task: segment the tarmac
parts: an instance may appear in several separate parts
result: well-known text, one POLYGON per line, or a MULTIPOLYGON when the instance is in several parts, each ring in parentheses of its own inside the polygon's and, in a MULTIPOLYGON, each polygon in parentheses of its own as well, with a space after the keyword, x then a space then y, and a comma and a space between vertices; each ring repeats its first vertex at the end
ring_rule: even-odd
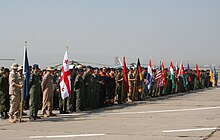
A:
MULTIPOLYGON (((0 139, 5 140, 30 140, 34 139, 45 140, 49 139, 58 140, 104 140, 119 140, 123 139, 130 140, 220 140, 220 134, 219 128, 220 124, 220 88, 210 88, 208 89, 200 90, 187 93, 182 93, 161 97, 149 99, 145 101, 140 101, 93 110, 79 113, 67 114, 58 114, 58 111, 53 111, 58 115, 55 117, 45 118, 35 121, 29 121, 27 116, 24 117, 22 123, 9 124, 6 120, 0 120, 0 139)), ((38 114, 41 114, 40 110, 38 114)))

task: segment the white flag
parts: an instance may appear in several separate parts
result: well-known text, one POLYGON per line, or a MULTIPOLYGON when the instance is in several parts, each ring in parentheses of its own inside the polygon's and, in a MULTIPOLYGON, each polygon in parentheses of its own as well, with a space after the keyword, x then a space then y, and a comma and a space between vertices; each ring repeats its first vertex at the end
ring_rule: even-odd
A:
POLYGON ((69 96, 70 93, 71 95, 71 86, 70 73, 68 61, 68 55, 66 50, 63 61, 62 71, 60 79, 60 85, 61 95, 62 99, 64 99, 69 96))

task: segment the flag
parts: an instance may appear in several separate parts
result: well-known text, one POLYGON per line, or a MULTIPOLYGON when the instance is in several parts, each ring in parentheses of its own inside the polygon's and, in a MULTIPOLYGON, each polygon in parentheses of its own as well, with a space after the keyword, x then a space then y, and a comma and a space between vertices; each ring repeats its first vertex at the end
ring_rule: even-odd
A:
POLYGON ((183 80, 183 86, 186 87, 188 85, 188 81, 184 71, 184 67, 182 63, 181 62, 179 71, 179 75, 183 80))
POLYGON ((142 70, 139 58, 138 57, 137 70, 139 71, 137 71, 140 78, 140 81, 144 80, 143 79, 142 70))
POLYGON ((165 71, 164 64, 163 60, 161 65, 162 71, 162 78, 163 86, 166 86, 166 78, 165 80, 166 76, 165 78, 165 71))
POLYGON ((71 95, 71 86, 70 73, 68 59, 68 55, 67 51, 66 51, 64 56, 62 70, 60 79, 60 83, 61 95, 62 99, 64 99, 69 96, 70 93, 71 95))
POLYGON ((196 65, 196 70, 197 80, 200 80, 200 73, 197 63, 196 65))
POLYGON ((214 79, 216 83, 217 81, 217 76, 216 67, 214 67, 214 79))
POLYGON ((27 47, 25 47, 24 52, 23 67, 24 65, 23 70, 24 79, 23 92, 23 100, 26 100, 29 94, 29 87, 30 75, 30 71, 28 58, 27 51, 27 47))
POLYGON ((175 84, 174 75, 174 70, 173 65, 171 60, 170 65, 170 69, 169 67, 170 75, 170 79, 172 82, 172 88, 175 88, 175 84))
POLYGON ((142 81, 143 79, 142 70, 139 58, 138 57, 137 68, 137 87, 139 92, 141 93, 142 91, 142 81))
POLYGON ((214 79, 213 73, 213 69, 211 65, 210 68, 210 83, 211 81, 213 84, 214 80, 213 77, 214 79))
POLYGON ((123 65, 124 63, 123 68, 123 76, 126 87, 126 91, 128 94, 129 90, 128 77, 127 69, 125 57, 123 59, 123 65))
POLYGON ((161 70, 162 70, 161 66, 161 62, 160 61, 160 65, 157 71, 155 78, 155 80, 160 80, 162 78, 162 74, 161 70))
POLYGON ((148 68, 148 72, 146 77, 147 81, 146 86, 146 90, 149 90, 152 84, 152 64, 150 59, 149 61, 148 68))
POLYGON ((188 62, 187 67, 188 71, 190 71, 190 64, 188 62))
POLYGON ((157 87, 163 86, 162 76, 162 72, 161 63, 160 61, 160 65, 157 71, 155 78, 157 85, 157 87))

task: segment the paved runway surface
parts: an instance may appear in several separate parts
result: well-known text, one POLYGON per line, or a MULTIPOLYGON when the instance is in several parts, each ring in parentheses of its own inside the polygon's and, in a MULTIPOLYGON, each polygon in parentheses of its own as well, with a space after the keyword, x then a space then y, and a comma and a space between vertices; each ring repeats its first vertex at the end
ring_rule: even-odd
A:
POLYGON ((65 115, 59 115, 53 118, 42 119, 34 122, 29 122, 27 118, 23 119, 27 122, 13 124, 9 124, 6 120, 4 121, 0 120, 0 139, 5 140, 36 140, 34 139, 45 140, 49 139, 58 140, 60 139, 67 140, 119 140, 123 139, 130 140, 201 140, 205 139, 216 140, 220 139, 219 129, 220 123, 220 88, 214 88, 206 90, 202 90, 188 94, 180 94, 179 96, 167 97, 156 100, 155 99, 146 101, 136 102, 129 104, 111 107, 95 110, 90 112, 76 113, 65 115))

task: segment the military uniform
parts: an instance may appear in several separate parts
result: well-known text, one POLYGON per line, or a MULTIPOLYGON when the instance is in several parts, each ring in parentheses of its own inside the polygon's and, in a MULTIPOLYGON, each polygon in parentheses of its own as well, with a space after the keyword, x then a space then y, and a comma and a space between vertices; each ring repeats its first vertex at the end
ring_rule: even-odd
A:
POLYGON ((129 72, 128 75, 129 87, 128 100, 128 101, 132 101, 132 97, 134 96, 133 93, 134 95, 135 81, 135 77, 133 71, 133 70, 129 72))
POLYGON ((113 105, 114 104, 115 92, 116 83, 115 82, 115 76, 113 72, 112 72, 108 74, 108 80, 107 84, 108 82, 107 87, 108 100, 108 104, 113 105))
POLYGON ((9 122, 11 123, 15 123, 17 120, 18 115, 19 111, 21 89, 20 87, 22 87, 19 83, 18 75, 16 71, 14 69, 17 69, 18 67, 18 65, 17 64, 13 64, 13 70, 10 72, 9 79, 9 87, 10 103, 9 118, 9 122))
POLYGON ((100 72, 100 79, 101 77, 100 84, 101 82, 100 87, 100 105, 103 107, 105 103, 106 95, 106 88, 107 82, 108 76, 107 78, 106 72, 100 72))
MULTIPOLYGON (((43 78, 41 85, 43 93, 43 97, 42 112, 44 116, 44 117, 48 117, 48 116, 46 112, 46 107, 49 111, 49 116, 54 116, 53 112, 52 114, 53 108, 53 88, 54 90, 53 85, 54 87, 53 82, 53 76, 51 74, 47 73, 43 78)), ((53 70, 49 68, 48 70, 53 70)))
POLYGON ((69 112, 73 112, 76 111, 76 94, 74 90, 74 84, 77 74, 76 72, 72 72, 71 75, 71 90, 72 88, 71 93, 69 96, 68 101, 68 107, 67 107, 69 112))
POLYGON ((84 81, 81 75, 79 73, 76 77, 74 84, 76 95, 76 112, 80 112, 85 110, 85 92, 84 81))
POLYGON ((7 77, 4 75, 0 77, 0 106, 1 118, 6 119, 8 117, 7 112, 8 112, 10 107, 9 94, 9 82, 8 77, 7 77))
POLYGON ((100 102, 99 103, 100 99, 100 78, 99 74, 93 74, 94 89, 95 96, 94 101, 94 107, 97 108, 101 105, 99 104, 100 102))
POLYGON ((124 94, 122 93, 123 87, 122 89, 123 83, 122 85, 123 81, 123 77, 122 73, 119 72, 116 76, 116 90, 118 98, 118 104, 122 104, 123 102, 122 95, 124 94))
POLYGON ((83 79, 85 83, 85 98, 84 96, 85 101, 86 105, 85 103, 86 109, 90 109, 92 106, 92 100, 93 96, 92 93, 93 95, 92 88, 92 77, 91 73, 87 72, 86 72, 83 77, 83 79))
MULTIPOLYGON (((41 89, 40 78, 38 74, 34 73, 32 75, 31 73, 30 82, 30 103, 29 118, 33 118, 35 119, 40 118, 37 116, 39 108, 40 97, 41 89)), ((34 69, 34 66, 33 67, 34 69)))

